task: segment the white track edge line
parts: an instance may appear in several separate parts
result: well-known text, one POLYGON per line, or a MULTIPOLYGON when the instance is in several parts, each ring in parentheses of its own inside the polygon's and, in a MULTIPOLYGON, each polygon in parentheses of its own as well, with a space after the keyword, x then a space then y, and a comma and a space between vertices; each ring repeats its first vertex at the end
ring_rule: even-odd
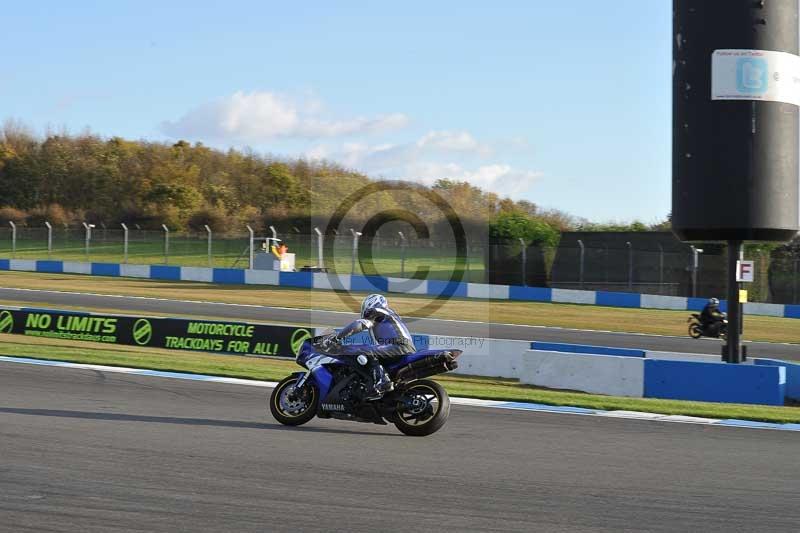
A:
MULTIPOLYGON (((758 429, 788 431, 800 431, 800 429, 783 429, 779 427, 758 427, 722 425, 723 419, 713 419, 680 415, 668 415, 657 413, 618 410, 608 411, 589 409, 584 412, 563 410, 558 406, 550 406, 525 402, 517 402, 456 397, 450 397, 451 403, 458 405, 520 411, 544 412, 554 414, 561 414, 604 417, 625 419, 700 425, 715 425, 719 427, 737 427, 741 429, 758 429)), ((243 379, 208 375, 100 365, 51 360, 32 359, 21 357, 0 356, 0 362, 5 362, 86 370, 91 370, 122 374, 208 382, 270 388, 274 388, 278 382, 243 379)))

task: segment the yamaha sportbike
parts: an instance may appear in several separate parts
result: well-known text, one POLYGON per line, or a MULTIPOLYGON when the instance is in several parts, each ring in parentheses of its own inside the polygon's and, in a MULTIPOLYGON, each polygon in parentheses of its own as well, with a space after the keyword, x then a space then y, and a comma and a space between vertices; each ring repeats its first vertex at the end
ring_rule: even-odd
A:
POLYGON ((693 312, 688 319, 689 326, 688 327, 689 336, 695 339, 698 339, 704 336, 707 337, 720 338, 725 340, 727 336, 727 327, 728 323, 727 318, 723 318, 718 324, 715 332, 712 328, 703 325, 699 314, 693 312))
POLYGON ((285 425, 298 426, 311 420, 314 416, 387 425, 390 421, 404 434, 414 436, 430 435, 443 427, 449 415, 450 403, 448 394, 440 384, 424 378, 457 369, 456 358, 461 354, 461 350, 423 350, 401 357, 395 362, 383 365, 395 388, 379 399, 367 400, 373 385, 372 374, 363 355, 335 355, 334 333, 306 340, 299 349, 295 362, 308 370, 290 375, 278 383, 270 396, 270 410, 276 420, 285 425))

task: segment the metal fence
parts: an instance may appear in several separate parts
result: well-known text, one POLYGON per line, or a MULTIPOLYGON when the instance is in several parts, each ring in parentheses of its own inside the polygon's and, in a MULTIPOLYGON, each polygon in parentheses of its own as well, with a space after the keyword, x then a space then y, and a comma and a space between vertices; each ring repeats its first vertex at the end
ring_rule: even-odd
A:
MULTIPOLYGON (((469 239, 460 247, 448 239, 415 239, 400 232, 368 238, 354 231, 325 237, 318 233, 303 233, 295 229, 280 232, 271 227, 258 231, 214 232, 209 228, 200 233, 173 232, 163 226, 161 230, 149 230, 133 227, 110 228, 86 224, 79 227, 0 227, 0 257, 120 263, 248 268, 259 253, 267 253, 272 238, 281 239, 295 255, 297 269, 324 269, 328 272, 460 281, 573 289, 618 291, 679 296, 719 297, 725 294, 725 247, 719 244, 688 245, 678 242, 669 233, 604 235, 604 240, 589 241, 584 234, 564 234, 558 247, 531 246, 517 241, 469 239)), ((751 301, 779 303, 800 303, 800 248, 799 244, 769 251, 749 250, 745 255, 756 262, 756 281, 746 287, 751 301)))

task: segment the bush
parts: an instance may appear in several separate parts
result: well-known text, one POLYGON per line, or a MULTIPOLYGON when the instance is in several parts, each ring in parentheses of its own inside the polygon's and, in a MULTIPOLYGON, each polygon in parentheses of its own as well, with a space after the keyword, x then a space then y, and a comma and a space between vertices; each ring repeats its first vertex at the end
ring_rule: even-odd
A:
POLYGON ((5 226, 9 226, 9 221, 13 222, 18 225, 24 224, 28 216, 26 212, 22 210, 11 207, 4 207, 0 209, 0 225, 5 226))
POLYGON ((501 212, 489 225, 490 237, 494 239, 517 240, 521 238, 528 244, 552 246, 556 246, 560 238, 559 232, 546 223, 521 212, 501 212))
POLYGON ((223 212, 215 208, 203 208, 192 213, 187 222, 187 226, 191 231, 200 232, 205 232, 205 224, 214 232, 225 232, 229 230, 227 222, 227 218, 223 212))
POLYGON ((55 227, 60 227, 66 224, 71 224, 74 220, 74 215, 65 210, 60 204, 51 204, 50 205, 42 206, 32 209, 29 213, 27 224, 32 227, 41 227, 45 226, 45 222, 48 222, 55 227))

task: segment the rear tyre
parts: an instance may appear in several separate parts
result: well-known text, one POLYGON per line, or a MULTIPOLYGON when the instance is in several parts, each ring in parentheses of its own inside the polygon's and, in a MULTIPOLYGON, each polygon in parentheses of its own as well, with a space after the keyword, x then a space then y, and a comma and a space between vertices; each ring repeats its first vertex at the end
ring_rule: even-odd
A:
POLYGON ((399 401, 397 409, 392 421, 399 430, 406 435, 413 436, 427 436, 439 430, 446 422, 449 416, 450 406, 449 396, 443 387, 436 382, 429 380, 421 380, 413 383, 404 391, 399 401))
POLYGON ((269 400, 270 410, 274 418, 282 424, 290 426, 297 426, 307 423, 316 415, 319 403, 319 392, 314 384, 307 381, 299 391, 294 388, 299 378, 295 376, 289 376, 278 383, 271 395, 269 400))
POLYGON ((699 324, 694 323, 689 325, 689 336, 694 339, 699 339, 702 335, 702 329, 699 324))

